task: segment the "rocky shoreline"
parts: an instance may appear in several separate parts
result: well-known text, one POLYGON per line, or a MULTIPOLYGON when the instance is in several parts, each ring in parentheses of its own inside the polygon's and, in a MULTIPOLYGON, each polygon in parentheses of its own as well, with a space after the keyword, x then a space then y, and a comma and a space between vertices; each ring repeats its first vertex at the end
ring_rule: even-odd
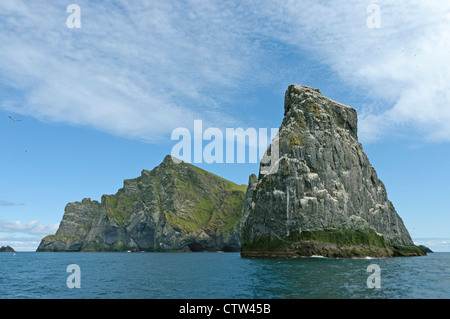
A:
MULTIPOLYGON (((261 174, 249 186, 246 203, 244 207, 246 219, 242 232, 243 242, 241 249, 241 257, 287 257, 320 255, 328 257, 355 258, 375 257, 414 256, 425 255, 424 250, 415 246, 402 220, 387 196, 386 187, 378 178, 375 170, 369 161, 358 139, 357 130, 357 114, 355 109, 332 100, 322 95, 318 89, 305 86, 290 85, 285 94, 285 115, 276 138, 272 142, 278 144, 279 152, 278 170, 271 175, 261 174)), ((264 170, 266 164, 261 163, 260 172, 264 170)))

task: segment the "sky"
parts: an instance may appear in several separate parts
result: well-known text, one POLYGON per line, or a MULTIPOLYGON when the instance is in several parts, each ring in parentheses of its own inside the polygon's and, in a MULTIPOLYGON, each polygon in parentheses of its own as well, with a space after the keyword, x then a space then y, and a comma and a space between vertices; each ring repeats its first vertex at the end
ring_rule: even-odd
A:
MULTIPOLYGON (((102 194, 114 194, 123 184, 124 179, 138 177, 143 169, 151 170, 161 162, 177 142, 170 138, 175 128, 193 129, 194 120, 201 120, 204 128, 279 128, 283 117, 284 92, 291 83, 318 88, 327 97, 355 108, 358 113, 359 140, 388 191, 388 195, 416 243, 425 244, 436 251, 450 251, 449 171, 450 143, 450 3, 443 1, 335 1, 331 2, 314 0, 220 1, 205 0, 191 1, 86 1, 0 0, 0 245, 9 245, 20 251, 34 251, 43 237, 56 231, 67 203, 87 198, 100 200, 102 194), (80 11, 66 10, 75 3, 80 11)), ((250 174, 258 172, 259 163, 196 163, 196 165, 239 184, 246 184, 250 174)))

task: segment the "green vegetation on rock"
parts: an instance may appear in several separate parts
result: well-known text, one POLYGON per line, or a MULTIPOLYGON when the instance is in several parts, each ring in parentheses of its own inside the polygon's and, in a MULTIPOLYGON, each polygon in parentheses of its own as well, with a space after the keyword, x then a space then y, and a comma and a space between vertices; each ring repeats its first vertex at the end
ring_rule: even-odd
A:
POLYGON ((289 85, 285 95, 284 116, 279 131, 279 153, 278 170, 269 176, 260 175, 248 195, 244 210, 247 217, 243 227, 242 235, 243 241, 241 253, 245 257, 274 257, 322 255, 333 257, 387 256, 422 255, 422 250, 415 246, 402 220, 389 200, 383 183, 379 180, 362 147, 357 138, 357 114, 355 109, 332 100, 322 95, 317 89, 298 85, 289 85))

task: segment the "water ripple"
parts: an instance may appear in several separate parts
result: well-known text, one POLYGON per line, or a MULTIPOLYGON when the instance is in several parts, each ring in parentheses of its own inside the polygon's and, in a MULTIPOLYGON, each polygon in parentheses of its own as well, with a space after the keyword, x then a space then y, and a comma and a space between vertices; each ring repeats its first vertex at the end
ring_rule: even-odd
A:
POLYGON ((339 259, 317 258, 263 259, 244 259, 237 253, 145 253, 17 253, 15 257, 9 254, 0 254, 0 298, 159 298, 213 298, 217 299, 240 298, 294 299, 313 298, 448 298, 450 294, 450 253, 436 253, 421 257, 374 259, 339 259), (81 271, 81 288, 69 289, 65 283, 69 274, 66 269, 69 264, 79 264, 81 271), (380 266, 381 288, 367 288, 367 277, 372 274, 366 271, 369 264, 376 264, 380 266))

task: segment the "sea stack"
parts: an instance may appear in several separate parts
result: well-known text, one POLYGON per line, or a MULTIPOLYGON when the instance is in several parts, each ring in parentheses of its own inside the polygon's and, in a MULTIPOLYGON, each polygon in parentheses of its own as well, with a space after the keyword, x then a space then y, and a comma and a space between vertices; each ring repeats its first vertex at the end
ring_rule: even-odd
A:
MULTIPOLYGON (((378 179, 376 171, 370 163, 357 137, 357 114, 355 109, 332 100, 322 95, 319 90, 306 86, 292 85, 286 90, 284 117, 277 136, 272 144, 277 141, 279 148, 279 159, 276 171, 271 174, 263 174, 266 164, 261 164, 259 177, 252 182, 247 192, 247 200, 244 206, 245 223, 243 223, 241 255, 245 257, 287 257, 321 255, 327 257, 385 257, 425 255, 425 252, 414 244, 405 226, 388 197, 384 184, 378 179)), ((266 152, 271 153, 271 145, 266 152)))

